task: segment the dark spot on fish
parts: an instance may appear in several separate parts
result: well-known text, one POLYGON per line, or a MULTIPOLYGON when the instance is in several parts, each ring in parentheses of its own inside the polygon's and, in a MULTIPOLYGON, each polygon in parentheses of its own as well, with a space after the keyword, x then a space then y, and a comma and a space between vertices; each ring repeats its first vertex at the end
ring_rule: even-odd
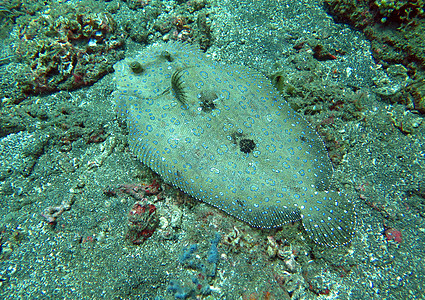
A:
POLYGON ((239 141, 240 151, 247 154, 251 152, 255 147, 256 146, 255 142, 251 139, 243 139, 239 141))
POLYGON ((308 138, 304 136, 299 136, 299 139, 304 142, 310 142, 308 138))
POLYGON ((214 100, 218 99, 218 97, 215 92, 211 91, 206 91, 208 92, 202 92, 201 91, 199 101, 200 99, 200 105, 202 109, 202 111, 207 112, 209 112, 216 108, 216 104, 215 106, 214 100))
POLYGON ((238 204, 239 205, 243 207, 246 205, 239 199, 236 199, 236 201, 238 204))

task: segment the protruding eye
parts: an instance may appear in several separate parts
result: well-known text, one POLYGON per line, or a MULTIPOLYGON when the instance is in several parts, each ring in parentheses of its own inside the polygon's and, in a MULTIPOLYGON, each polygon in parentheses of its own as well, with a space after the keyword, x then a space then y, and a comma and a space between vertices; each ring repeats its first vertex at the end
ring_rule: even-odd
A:
POLYGON ((143 66, 138 62, 136 61, 134 61, 129 63, 129 66, 133 73, 138 74, 142 73, 144 70, 143 66))
POLYGON ((160 55, 161 55, 161 57, 165 58, 168 62, 172 62, 174 60, 170 53, 168 51, 164 50, 165 51, 162 51, 160 55))

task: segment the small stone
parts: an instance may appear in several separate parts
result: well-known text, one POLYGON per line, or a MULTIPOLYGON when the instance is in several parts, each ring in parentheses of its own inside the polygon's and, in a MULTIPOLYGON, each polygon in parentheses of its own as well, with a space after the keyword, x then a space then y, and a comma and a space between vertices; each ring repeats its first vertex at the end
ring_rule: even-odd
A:
POLYGON ((413 128, 417 128, 422 124, 423 120, 423 118, 414 118, 416 119, 412 120, 412 126, 413 128))

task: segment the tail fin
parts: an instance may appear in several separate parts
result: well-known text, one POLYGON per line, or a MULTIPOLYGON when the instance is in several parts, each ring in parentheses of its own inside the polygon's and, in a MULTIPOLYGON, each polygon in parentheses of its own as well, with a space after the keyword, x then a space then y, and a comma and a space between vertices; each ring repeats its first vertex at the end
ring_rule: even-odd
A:
POLYGON ((316 243, 327 246, 334 247, 344 245, 350 242, 354 236, 355 230, 356 217, 353 204, 340 193, 333 191, 325 191, 321 192, 316 192, 314 197, 317 201, 307 201, 301 212, 303 219, 303 225, 308 234, 316 243))

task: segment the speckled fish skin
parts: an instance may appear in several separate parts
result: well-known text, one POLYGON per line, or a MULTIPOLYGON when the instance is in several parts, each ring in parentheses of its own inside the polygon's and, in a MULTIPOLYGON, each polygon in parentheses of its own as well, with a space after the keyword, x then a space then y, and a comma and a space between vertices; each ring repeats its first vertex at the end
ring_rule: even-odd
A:
POLYGON ((333 172, 331 162, 320 138, 303 117, 294 111, 282 98, 266 77, 248 68, 222 64, 211 60, 193 46, 177 42, 170 42, 151 46, 134 56, 126 58, 115 65, 115 81, 118 87, 114 94, 118 113, 127 118, 130 147, 141 161, 159 174, 163 179, 196 198, 212 205, 256 227, 265 228, 275 228, 289 222, 301 220, 307 233, 316 243, 333 247, 348 243, 354 234, 355 224, 355 214, 353 206, 346 196, 334 191, 328 191, 333 172))

